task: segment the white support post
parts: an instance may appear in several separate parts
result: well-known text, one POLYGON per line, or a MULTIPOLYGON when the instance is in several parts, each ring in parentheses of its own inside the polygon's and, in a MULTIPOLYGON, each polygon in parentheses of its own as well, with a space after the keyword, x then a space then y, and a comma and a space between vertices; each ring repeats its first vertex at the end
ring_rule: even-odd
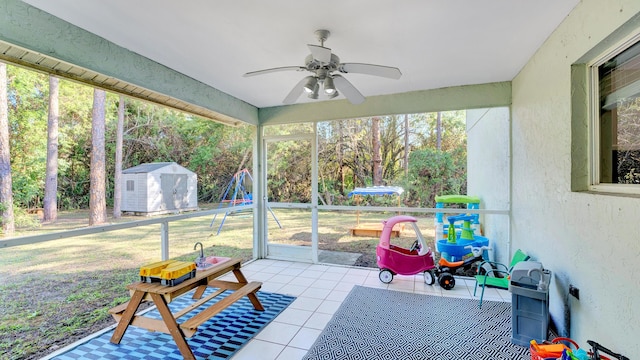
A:
POLYGON ((319 223, 318 204, 319 193, 318 192, 318 157, 317 148, 318 144, 317 127, 317 122, 314 127, 313 139, 311 141, 312 150, 311 153, 312 158, 311 161, 312 183, 311 181, 312 189, 312 199, 311 218, 312 222, 311 251, 311 260, 315 265, 319 262, 318 258, 319 250, 319 240, 318 227, 319 223))
POLYGON ((165 221, 161 223, 161 258, 163 261, 169 259, 169 223, 165 221))

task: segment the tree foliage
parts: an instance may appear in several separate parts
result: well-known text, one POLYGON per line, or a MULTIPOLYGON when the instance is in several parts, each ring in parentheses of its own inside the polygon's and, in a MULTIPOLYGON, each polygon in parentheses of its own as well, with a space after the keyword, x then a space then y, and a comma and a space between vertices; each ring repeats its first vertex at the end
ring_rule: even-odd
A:
MULTIPOLYGON (((436 114, 419 114, 378 116, 375 126, 371 117, 317 123, 318 184, 321 202, 325 204, 349 204, 346 194, 354 188, 373 185, 375 171, 379 173, 380 185, 402 185, 406 191, 405 201, 407 205, 432 207, 435 194, 465 193, 466 189, 466 141, 464 111, 441 112, 442 132, 441 150, 437 150, 436 114)), ((251 168, 254 128, 247 126, 231 127, 135 99, 126 99, 124 106, 122 169, 145 163, 174 161, 198 174, 198 199, 202 202, 217 202, 235 173, 244 168, 251 168)), ((22 208, 42 207, 47 150, 48 76, 8 65, 8 104, 14 203, 22 208)), ((90 200, 91 118, 94 89, 62 78, 59 83, 58 192, 58 209, 88 208, 90 200)), ((288 202, 309 202, 311 197, 311 145, 309 141, 282 140, 269 142, 267 165, 268 186, 267 193, 271 201, 288 202)), ((119 95, 107 93, 105 104, 105 158, 107 206, 113 206, 118 110, 121 101, 119 95)), ((265 126, 265 136, 283 136, 300 133, 313 134, 314 123, 265 126)))
POLYGON ((441 112, 443 132, 441 150, 437 151, 436 113, 407 115, 408 128, 405 124, 405 115, 399 115, 379 117, 379 124, 375 127, 371 119, 356 119, 319 123, 319 191, 324 203, 346 202, 345 195, 354 188, 374 185, 374 166, 373 156, 376 152, 373 147, 377 138, 371 131, 379 128, 379 140, 381 161, 382 185, 402 186, 406 189, 405 204, 415 206, 433 206, 433 197, 438 194, 466 193, 466 140, 464 111, 441 112), (404 173, 405 151, 409 153, 408 175, 404 173))
POLYGON ((7 66, 8 82, 7 98, 8 97, 9 134, 11 155, 12 180, 13 198, 14 202, 25 207, 34 207, 41 203, 43 195, 46 162, 48 83, 48 76, 12 66, 7 66))
MULTIPOLYGON (((246 167, 251 166, 252 130, 249 126, 229 127, 207 120, 134 99, 127 99, 125 109, 123 150, 123 169, 149 162, 174 161, 198 174, 198 193, 200 201, 217 201, 223 189, 241 164, 246 167)), ((47 146, 47 123, 49 88, 47 75, 8 65, 8 72, 9 136, 10 140, 14 203, 21 208, 43 207, 47 146)), ((93 88, 62 79, 59 83, 58 193, 58 208, 62 210, 88 208, 90 196, 91 120, 93 100, 93 88)), ((113 202, 115 159, 119 96, 108 93, 105 104, 106 201, 109 207, 113 202)))

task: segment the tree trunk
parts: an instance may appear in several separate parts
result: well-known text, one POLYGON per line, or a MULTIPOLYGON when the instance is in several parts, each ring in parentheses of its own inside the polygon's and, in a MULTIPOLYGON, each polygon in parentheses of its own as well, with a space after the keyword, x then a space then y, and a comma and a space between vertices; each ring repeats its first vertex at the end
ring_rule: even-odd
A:
POLYGON ((380 133, 380 117, 372 117, 372 145, 373 177, 373 185, 378 186, 382 185, 382 158, 381 154, 380 133))
POLYGON ((352 165, 351 165, 353 173, 353 186, 358 188, 359 183, 363 183, 364 186, 364 181, 360 181, 359 179, 362 172, 361 169, 362 164, 359 160, 359 151, 358 136, 351 136, 350 148, 354 154, 351 155, 352 159, 351 158, 352 165))
POLYGON ((49 106, 47 131, 48 135, 47 142, 47 151, 44 200, 43 201, 43 222, 54 222, 57 218, 57 193, 58 171, 58 149, 59 95, 59 78, 50 75, 49 80, 49 106))
POLYGON ((121 217, 121 200, 122 186, 121 182, 123 151, 123 138, 125 111, 125 98, 121 95, 119 98, 118 117, 117 126, 116 142, 115 157, 114 182, 113 217, 117 219, 121 217))
POLYGON ((92 145, 90 171, 90 203, 89 226, 106 223, 106 200, 105 169, 105 110, 106 94, 104 90, 98 89, 94 89, 94 94, 92 114, 92 145))
POLYGON ((404 116, 404 163, 403 165, 404 169, 405 177, 408 176, 408 172, 409 152, 409 121, 408 116, 406 113, 404 116))
POLYGON ((338 174, 338 178, 340 183, 339 192, 343 196, 345 192, 345 184, 344 165, 343 144, 343 140, 344 134, 343 136, 344 129, 342 121, 338 121, 338 137, 336 147, 337 158, 338 174))
POLYGON ((246 149, 243 155, 243 157, 236 171, 236 173, 239 172, 243 169, 244 169, 245 165, 249 158, 250 152, 251 154, 251 149, 246 149))
POLYGON ((437 112, 436 125, 436 129, 437 141, 436 148, 439 152, 440 151, 442 147, 442 121, 441 112, 437 112))
POLYGON ((12 235, 15 230, 15 225, 13 208, 12 187, 12 179, 10 159, 9 127, 8 116, 7 78, 6 69, 6 64, 0 62, 0 221, 2 225, 2 231, 4 235, 12 235))

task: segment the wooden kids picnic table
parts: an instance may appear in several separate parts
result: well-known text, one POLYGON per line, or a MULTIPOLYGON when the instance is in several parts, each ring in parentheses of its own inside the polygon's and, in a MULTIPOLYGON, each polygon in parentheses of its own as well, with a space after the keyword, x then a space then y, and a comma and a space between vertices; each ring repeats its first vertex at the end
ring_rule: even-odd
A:
POLYGON ((136 282, 127 286, 131 293, 131 300, 109 310, 117 323, 116 327, 110 341, 115 344, 119 344, 128 326, 132 325, 154 331, 158 331, 170 334, 176 343, 184 359, 195 359, 193 354, 185 339, 194 335, 200 325, 246 295, 256 310, 263 311, 263 307, 256 295, 262 284, 261 282, 248 282, 240 270, 241 264, 241 259, 228 259, 205 270, 197 271, 195 277, 174 286, 168 286, 157 283, 136 282), (173 314, 167 305, 170 301, 196 288, 192 298, 200 300, 173 314), (182 323, 178 324, 176 320, 227 290, 233 290, 231 294, 211 305, 182 323), (140 315, 135 314, 141 303, 147 301, 153 301, 163 320, 154 319, 140 315), (229 272, 233 272, 238 282, 218 280, 216 278, 229 272), (203 298, 203 294, 207 287, 218 288, 213 293, 203 298))

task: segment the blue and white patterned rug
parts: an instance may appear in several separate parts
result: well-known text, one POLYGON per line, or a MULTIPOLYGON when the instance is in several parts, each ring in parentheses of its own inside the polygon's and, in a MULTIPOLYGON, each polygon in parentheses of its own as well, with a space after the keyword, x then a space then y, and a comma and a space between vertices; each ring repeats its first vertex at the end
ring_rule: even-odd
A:
POLYGON ((512 344, 510 340, 511 336, 511 304, 506 302, 484 301, 481 310, 476 300, 424 295, 356 286, 347 297, 303 359, 308 360, 330 359, 335 360, 421 359, 436 360, 471 360, 475 359, 488 360, 524 360, 530 358, 528 348, 512 344))
MULTIPOLYGON (((256 293, 264 307, 265 311, 256 311, 248 299, 244 297, 220 313, 201 325, 195 335, 186 340, 197 359, 228 359, 290 304, 296 298, 291 296, 260 291, 256 293)), ((98 360, 115 359, 183 359, 171 335, 158 332, 152 332, 130 325, 118 346, 109 342, 114 330, 107 332, 76 346, 52 358, 61 360, 78 359, 94 359, 98 360)), ((169 304, 170 309, 175 312, 194 302, 191 298, 192 293, 187 293, 169 304)), ((230 292, 228 291, 201 306, 202 309, 218 301, 230 292)), ((144 315, 152 318, 161 319, 160 315, 155 308, 144 315)), ((180 323, 197 313, 200 309, 179 319, 180 323)), ((213 289, 208 289, 204 295, 211 293, 213 289)))

